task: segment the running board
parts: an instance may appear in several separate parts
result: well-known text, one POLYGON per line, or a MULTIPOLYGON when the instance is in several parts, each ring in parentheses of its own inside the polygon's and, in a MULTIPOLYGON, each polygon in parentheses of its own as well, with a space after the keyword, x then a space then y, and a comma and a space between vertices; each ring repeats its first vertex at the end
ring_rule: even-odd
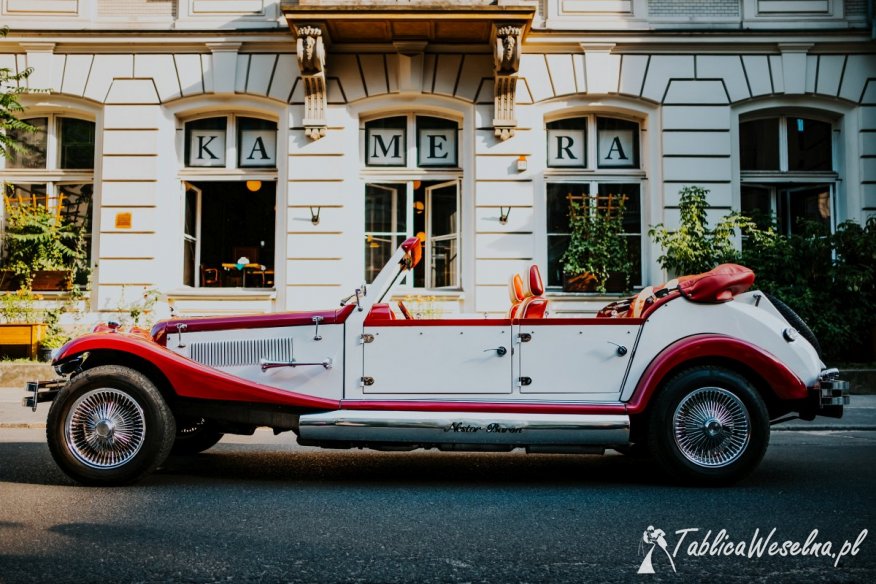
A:
POLYGON ((611 446, 628 444, 630 424, 628 415, 584 415, 401 411, 340 410, 325 413, 301 415, 299 425, 299 441, 310 443, 322 442, 412 444, 423 446, 456 444, 529 446, 538 445, 562 445, 575 446, 586 445, 611 446))

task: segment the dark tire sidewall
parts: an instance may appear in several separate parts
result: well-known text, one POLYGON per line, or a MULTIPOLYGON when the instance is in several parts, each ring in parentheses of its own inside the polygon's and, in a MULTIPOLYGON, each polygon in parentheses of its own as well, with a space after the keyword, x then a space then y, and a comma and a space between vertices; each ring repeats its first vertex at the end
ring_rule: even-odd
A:
POLYGON ((152 471, 166 459, 175 435, 175 425, 172 413, 155 385, 144 375, 134 370, 122 366, 106 365, 87 370, 71 379, 54 400, 47 419, 47 438, 50 451, 57 464, 69 476, 82 484, 107 486, 128 484, 136 481, 152 471), (145 430, 144 442, 133 458, 121 466, 115 468, 99 469, 88 466, 75 456, 67 442, 65 425, 68 414, 74 403, 83 395, 93 389, 108 388, 123 392, 138 404, 143 411, 145 430))
POLYGON ((701 366, 688 369, 672 377, 662 388, 654 401, 651 415, 649 419, 648 444, 654 456, 670 475, 680 480, 706 486, 717 486, 736 482, 751 472, 762 460, 769 442, 769 415, 762 399, 755 389, 742 375, 720 367, 701 366), (716 468, 699 465, 687 458, 679 449, 674 437, 673 417, 677 407, 686 396, 698 389, 706 387, 715 387, 729 391, 740 399, 747 411, 751 431, 747 446, 739 458, 726 466, 716 468))
POLYGON ((205 420, 202 425, 188 433, 184 433, 183 429, 193 426, 193 419, 176 419, 176 430, 174 443, 171 450, 171 454, 176 455, 194 455, 209 449, 220 441, 225 434, 215 429, 215 424, 209 420, 205 420))

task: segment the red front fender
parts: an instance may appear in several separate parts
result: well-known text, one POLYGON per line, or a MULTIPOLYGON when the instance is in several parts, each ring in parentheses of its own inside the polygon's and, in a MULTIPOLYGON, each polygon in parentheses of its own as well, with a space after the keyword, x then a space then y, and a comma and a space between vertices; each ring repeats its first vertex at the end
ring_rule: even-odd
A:
POLYGON ((750 371, 762 378, 771 389, 777 398, 784 400, 804 399, 807 395, 807 388, 801 379, 773 355, 745 341, 724 335, 712 334, 701 334, 691 336, 677 341, 665 349, 653 359, 640 379, 627 406, 628 413, 635 414, 642 413, 646 408, 654 392, 667 378, 676 369, 687 362, 707 362, 711 359, 723 363, 731 362, 737 364, 741 369, 750 371))
POLYGON ((100 351, 130 355, 152 364, 164 374, 176 395, 188 398, 273 404, 321 410, 334 410, 339 408, 339 401, 309 396, 249 382, 185 358, 149 340, 122 333, 96 333, 80 337, 69 342, 60 351, 54 362, 59 364, 83 354, 100 351))

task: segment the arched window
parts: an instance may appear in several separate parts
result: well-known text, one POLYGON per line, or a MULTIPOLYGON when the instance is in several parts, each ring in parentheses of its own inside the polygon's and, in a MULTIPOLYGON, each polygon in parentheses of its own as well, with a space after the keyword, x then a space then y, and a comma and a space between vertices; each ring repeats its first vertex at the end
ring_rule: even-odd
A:
MULTIPOLYGON (((87 266, 91 263, 91 250, 95 155, 95 122, 65 114, 49 113, 23 119, 33 127, 34 131, 9 131, 10 136, 25 147, 20 151, 14 151, 8 159, 0 159, 0 177, 5 185, 6 204, 38 204, 57 211, 59 218, 75 225, 83 235, 87 266)), ((79 284, 86 283, 87 274, 79 274, 79 284)))
POLYGON ((829 228, 833 227, 835 189, 837 180, 833 143, 834 122, 807 114, 797 115, 754 115, 741 119, 739 126, 739 143, 741 182, 741 210, 765 222, 772 215, 782 233, 796 233, 801 227, 801 220, 815 221, 829 228))
POLYGON ((595 113, 547 122, 547 168, 545 172, 546 194, 547 268, 547 286, 558 287, 563 285, 563 268, 560 259, 568 246, 570 236, 569 219, 570 201, 589 202, 595 205, 600 198, 612 195, 625 196, 624 232, 633 264, 632 286, 639 285, 641 281, 642 214, 641 183, 644 176, 641 167, 640 142, 640 125, 638 121, 595 113))
POLYGON ((195 119, 185 122, 183 175, 185 192, 183 244, 184 248, 183 283, 189 287, 274 288, 276 206, 277 126, 275 121, 240 115, 226 115, 195 119))
POLYGON ((460 284, 460 219, 459 122, 432 116, 411 114, 371 120, 364 124, 364 165, 369 174, 365 188, 365 280, 370 283, 405 237, 418 236, 424 243, 425 261, 414 270, 407 283, 415 287, 436 288, 458 288, 460 284))

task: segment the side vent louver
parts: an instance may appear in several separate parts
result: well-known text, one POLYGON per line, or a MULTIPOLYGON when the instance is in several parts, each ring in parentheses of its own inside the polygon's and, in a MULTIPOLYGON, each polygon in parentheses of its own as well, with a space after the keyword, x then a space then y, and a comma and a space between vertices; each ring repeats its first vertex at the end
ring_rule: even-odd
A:
POLYGON ((192 343, 190 348, 192 360, 211 367, 229 367, 253 365, 259 365, 260 359, 273 360, 290 360, 293 355, 293 338, 276 338, 268 339, 222 341, 192 343))

